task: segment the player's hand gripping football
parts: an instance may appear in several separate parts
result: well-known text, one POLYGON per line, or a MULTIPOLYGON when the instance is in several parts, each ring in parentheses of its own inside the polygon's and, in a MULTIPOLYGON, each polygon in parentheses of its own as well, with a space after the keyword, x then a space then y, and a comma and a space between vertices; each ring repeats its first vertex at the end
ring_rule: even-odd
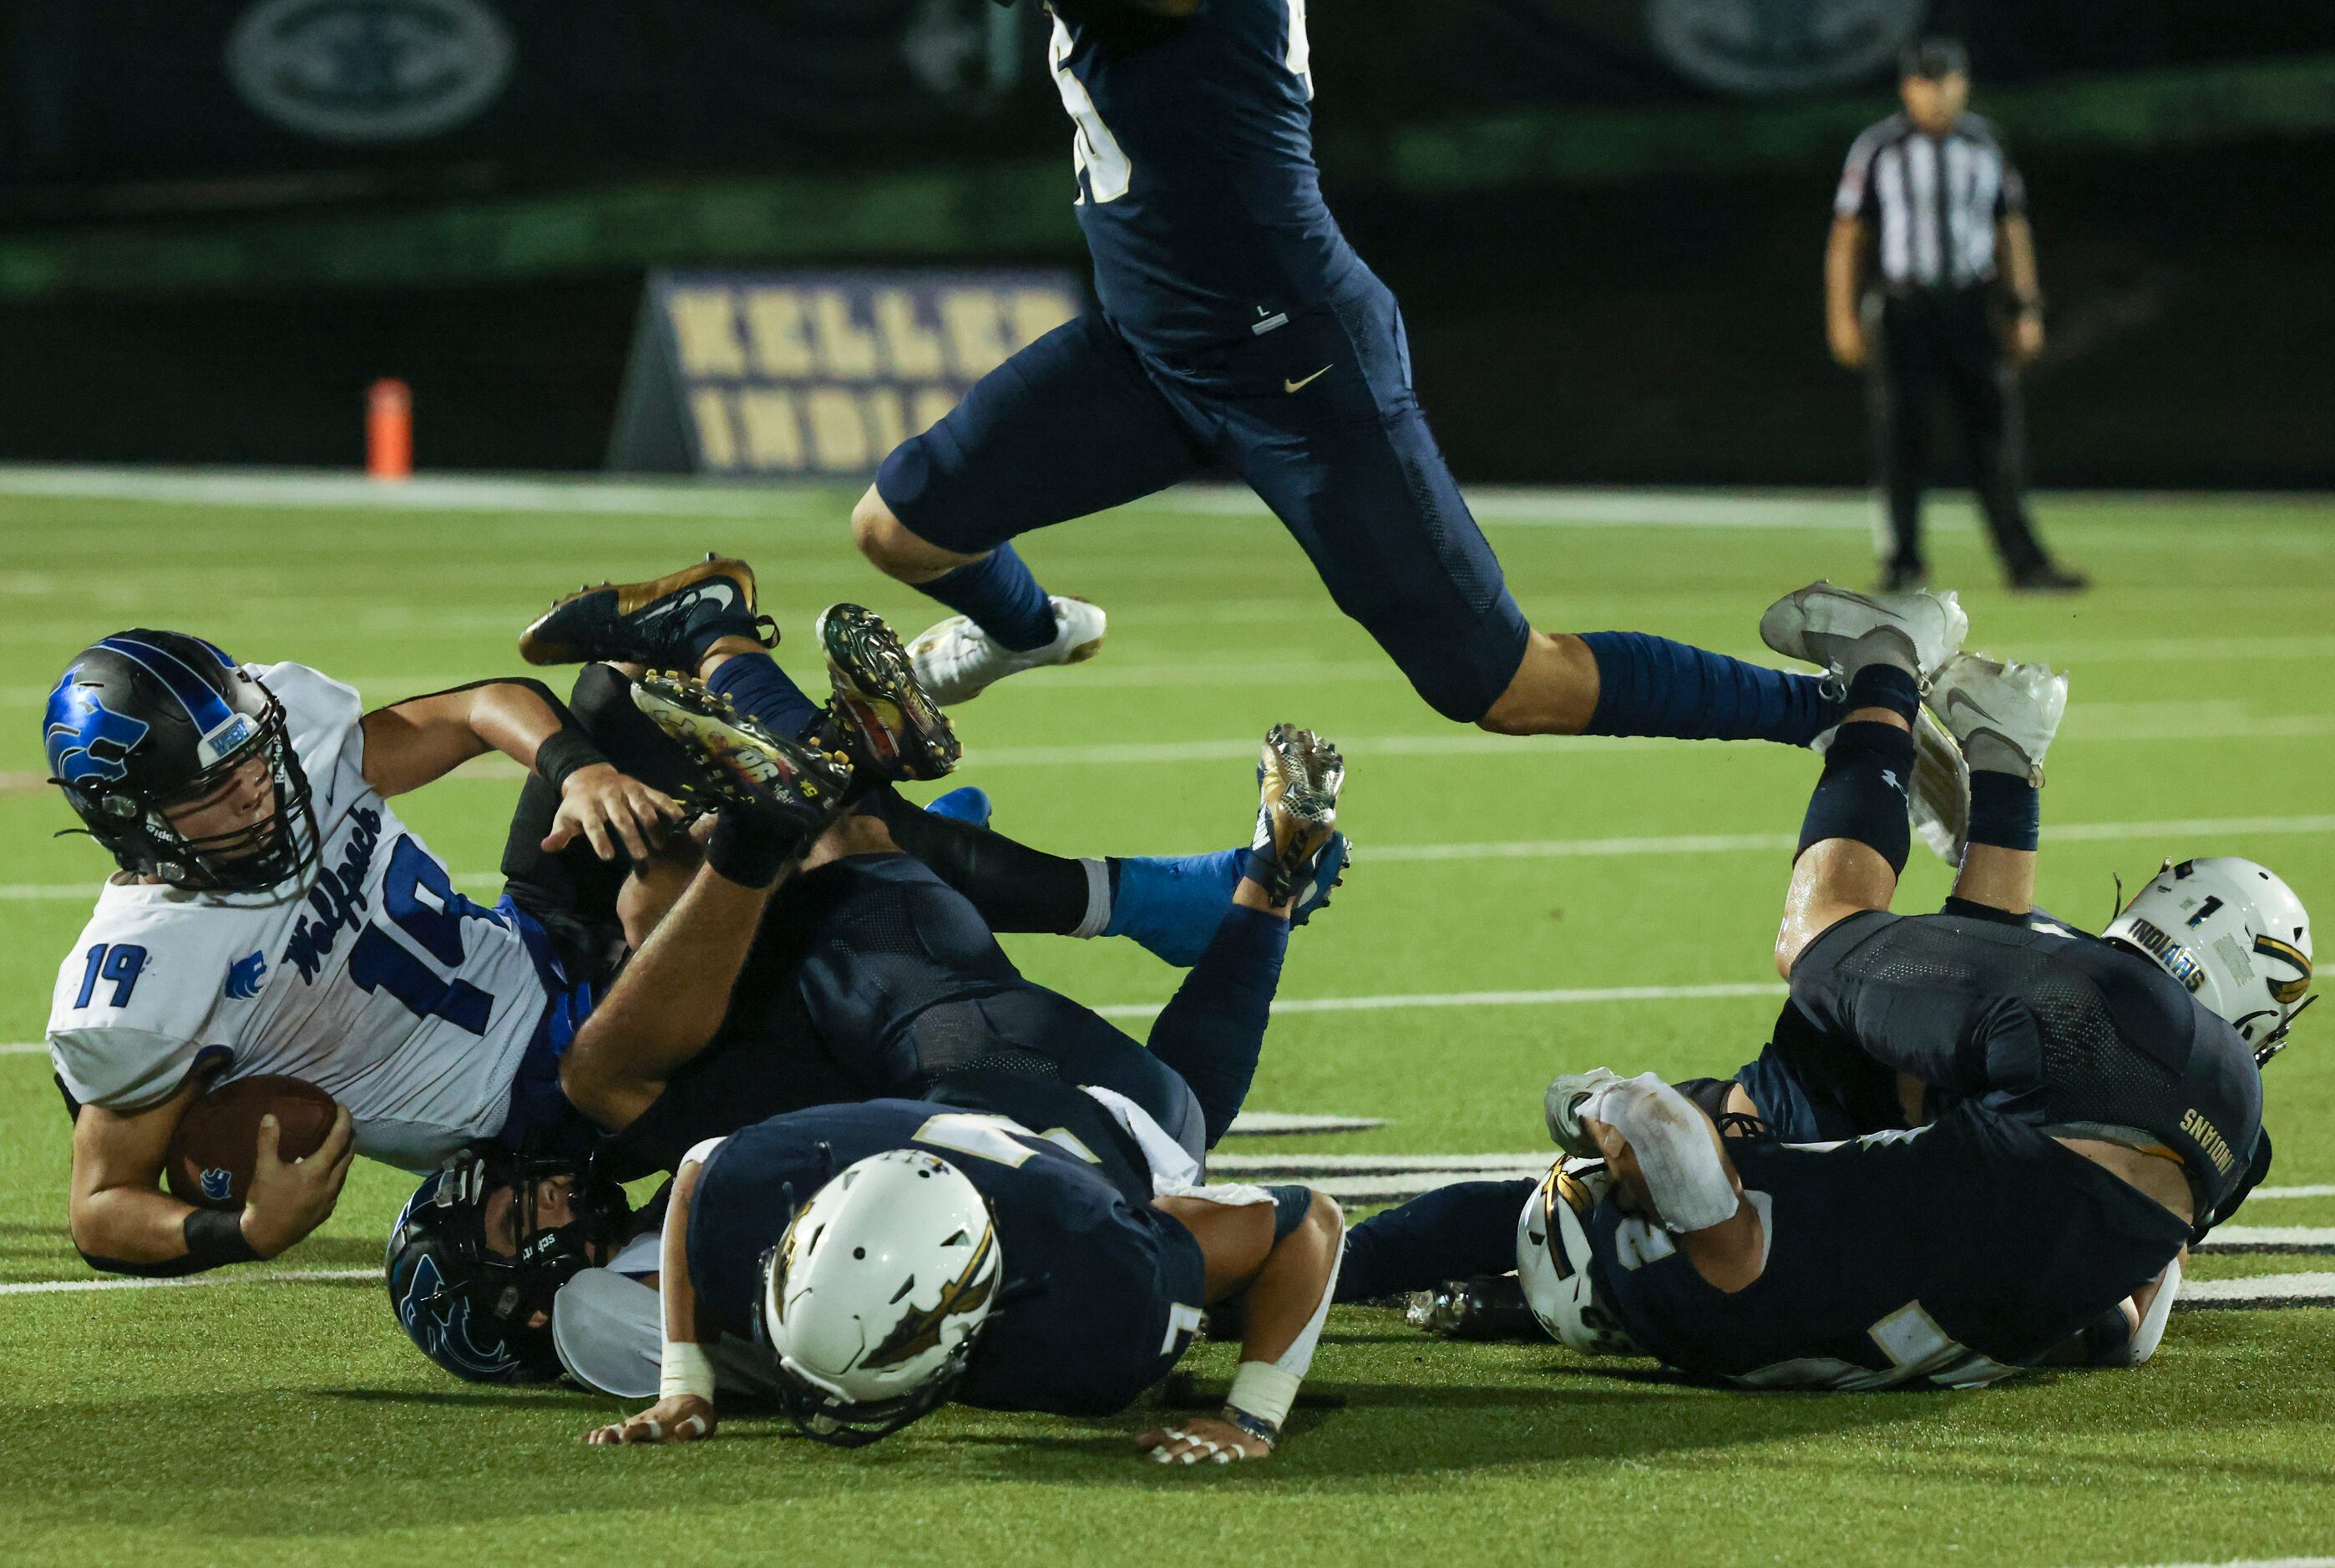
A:
POLYGON ((1173 1426, 1151 1429, 1138 1436, 1134 1442, 1151 1462, 1162 1464, 1224 1464, 1269 1457, 1274 1446, 1228 1421, 1211 1417, 1197 1417, 1173 1426))
POLYGON ((241 1222, 245 1238, 261 1258, 273 1258, 311 1233, 333 1212, 355 1156, 352 1115, 346 1106, 341 1106, 321 1146, 307 1157, 287 1163, 279 1157, 280 1128, 274 1115, 262 1118, 257 1134, 257 1159, 241 1222))
POLYGON ((578 769, 566 779, 552 829, 541 844, 546 852, 562 849, 582 834, 601 860, 614 860, 618 843, 635 862, 644 861, 665 841, 668 829, 684 818, 683 808, 667 795, 619 771, 612 765, 602 763, 578 769))
POLYGON ((586 1442, 592 1446, 685 1443, 712 1437, 717 1429, 714 1408, 701 1397, 684 1394, 664 1399, 649 1408, 621 1422, 600 1427, 586 1434, 586 1442))

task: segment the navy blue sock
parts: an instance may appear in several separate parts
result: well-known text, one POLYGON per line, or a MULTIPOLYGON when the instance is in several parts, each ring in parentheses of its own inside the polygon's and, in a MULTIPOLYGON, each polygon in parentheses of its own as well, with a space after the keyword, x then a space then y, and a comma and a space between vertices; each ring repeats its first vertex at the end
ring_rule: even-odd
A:
POLYGON ((1599 699, 1584 733, 1724 740, 1759 739, 1803 747, 1839 721, 1843 709, 1825 692, 1820 676, 1783 672, 1645 634, 1608 632, 1584 635, 1601 675, 1599 699))
POLYGON ((1874 663, 1860 669, 1848 683, 1844 709, 1851 712, 1868 707, 1888 710, 1912 725, 1920 707, 1920 689, 1914 673, 1887 663, 1874 663))
POLYGON ((1846 837, 1866 845, 1881 855, 1894 872, 1902 873, 1908 856, 1911 839, 1906 790, 1914 759, 1914 740, 1907 731, 1878 721, 1843 722, 1826 756, 1823 774, 1807 807, 1797 855, 1823 840, 1846 837))
POLYGON ((1147 1043, 1153 1054, 1185 1079, 1203 1110, 1207 1146, 1213 1147, 1230 1126, 1245 1100, 1256 1067, 1288 939, 1289 923, 1274 915, 1236 905, 1228 906, 1209 945, 1154 1023, 1147 1043))
POLYGON ((813 727, 820 710, 769 654, 759 652, 731 656, 717 668, 706 685, 716 693, 729 698, 740 713, 751 717, 781 736, 797 739, 813 727))
POLYGON ((1448 1281, 1511 1272, 1516 1265, 1516 1232, 1519 1215, 1537 1184, 1528 1178, 1461 1183, 1438 1188, 1350 1228, 1333 1299, 1342 1303, 1373 1300, 1411 1291, 1429 1290, 1448 1281))
POLYGON ((2028 851, 2037 850, 2039 839, 2039 791, 2023 776, 1987 769, 1972 770, 1969 842, 2028 851))
POLYGON ((973 620, 984 633, 1006 648, 1022 652, 1043 646, 1056 636, 1056 620, 1046 594, 1010 544, 1000 546, 986 557, 916 586, 919 591, 973 620))

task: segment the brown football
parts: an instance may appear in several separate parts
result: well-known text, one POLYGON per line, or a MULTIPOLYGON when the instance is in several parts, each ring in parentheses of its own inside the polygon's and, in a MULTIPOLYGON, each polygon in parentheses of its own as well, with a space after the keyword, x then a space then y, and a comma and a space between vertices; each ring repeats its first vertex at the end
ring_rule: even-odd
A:
POLYGON ((170 1191, 182 1201, 214 1209, 235 1210, 244 1205, 255 1165, 261 1118, 273 1113, 279 1125, 279 1157, 287 1162, 315 1153, 330 1132, 337 1113, 337 1104, 328 1093, 302 1080, 281 1075, 264 1075, 228 1082, 198 1097, 181 1119, 166 1153, 165 1176, 170 1191))

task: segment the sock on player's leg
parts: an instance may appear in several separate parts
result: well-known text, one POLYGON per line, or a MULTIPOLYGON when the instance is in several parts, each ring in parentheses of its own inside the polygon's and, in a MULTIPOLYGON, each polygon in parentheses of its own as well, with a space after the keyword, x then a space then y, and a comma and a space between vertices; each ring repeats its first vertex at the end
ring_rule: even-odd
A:
POLYGON ((1216 935, 1238 880, 1247 850, 1236 848, 1200 856, 1114 857, 1109 861, 1109 906, 1107 921, 1095 934, 1129 937, 1165 961, 1184 968, 1197 963, 1216 935))
POLYGON ((1584 733, 1722 740, 1759 739, 1803 747, 1839 721, 1845 709, 1826 694, 1820 676, 1779 671, 1666 639, 1640 633, 1607 632, 1584 634, 1601 676, 1599 699, 1584 733))
POLYGON ((1971 777, 1970 842, 2023 851, 2036 851, 2039 841, 2039 790, 2023 774, 1973 768, 1971 777))
POLYGON ((821 710, 766 653, 733 654, 720 664, 706 683, 717 694, 729 698, 738 711, 786 738, 799 738, 813 726, 821 710))
POLYGON ((1437 1189, 1349 1228, 1334 1299, 1341 1303, 1373 1300, 1410 1291, 1430 1290, 1450 1280, 1507 1273, 1516 1267, 1517 1218, 1537 1184, 1529 1179, 1459 1183, 1437 1189))
POLYGON ((1057 623, 1048 595, 1010 544, 1001 545, 984 557, 916 586, 921 592, 969 618, 999 644, 1016 652, 1041 648, 1056 637, 1057 623))
POLYGON ((1147 1044, 1153 1054, 1184 1078, 1202 1107, 1208 1147, 1213 1147, 1230 1126, 1245 1100, 1256 1067, 1288 939, 1289 923, 1276 915, 1235 905, 1227 906, 1206 950, 1153 1024, 1147 1044))
POLYGON ((1796 855, 1826 839, 1844 838, 1865 844, 1879 853, 1894 873, 1902 873, 1909 853, 1911 838, 1906 790, 1914 759, 1914 743, 1910 731, 1879 721, 1843 722, 1826 757, 1823 775, 1810 800, 1796 855))

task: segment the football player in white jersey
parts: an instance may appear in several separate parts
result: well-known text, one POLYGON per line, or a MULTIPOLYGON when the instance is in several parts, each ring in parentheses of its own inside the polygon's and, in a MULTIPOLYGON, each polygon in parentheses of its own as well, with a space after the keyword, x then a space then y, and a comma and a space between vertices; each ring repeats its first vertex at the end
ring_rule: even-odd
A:
MULTIPOLYGON (((356 692, 300 664, 240 665, 210 644, 181 634, 129 630, 77 654, 51 696, 43 722, 48 765, 83 825, 120 862, 57 980, 46 1036, 58 1081, 75 1116, 70 1215, 74 1244, 96 1268, 172 1275, 282 1252, 328 1215, 354 1153, 424 1169, 466 1141, 507 1130, 530 1100, 557 1100, 556 1050, 578 1016, 576 989, 534 921, 509 904, 486 908, 456 893, 447 870, 388 803, 492 749, 533 769, 561 790, 548 848, 585 837, 601 855, 642 857, 683 813, 675 801, 609 766, 547 689, 531 679, 486 682, 363 712, 356 692), (303 1162, 281 1162, 265 1126, 247 1204, 240 1213, 193 1208, 160 1189, 165 1150, 186 1108, 207 1083, 266 1073, 290 1074, 330 1092, 344 1108, 325 1146, 303 1162)), ((717 640, 757 648, 750 574, 742 595, 666 620, 701 653, 717 640)))

